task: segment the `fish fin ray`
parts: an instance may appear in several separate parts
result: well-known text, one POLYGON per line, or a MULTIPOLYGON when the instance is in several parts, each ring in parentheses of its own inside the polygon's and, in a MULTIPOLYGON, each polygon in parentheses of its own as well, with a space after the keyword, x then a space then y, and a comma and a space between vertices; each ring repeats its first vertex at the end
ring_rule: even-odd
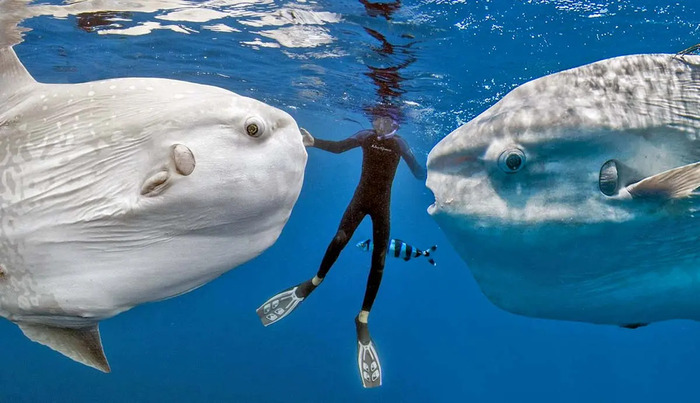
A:
POLYGON ((694 190, 700 187, 700 162, 694 163, 669 170, 646 178, 636 183, 627 186, 627 191, 635 198, 681 198, 686 197, 692 194, 694 190))
POLYGON ((103 350, 101 340, 97 323, 91 326, 79 328, 64 328, 40 324, 26 323, 18 323, 18 325, 26 337, 33 341, 46 346, 76 361, 99 370, 106 373, 110 372, 110 367, 103 350))

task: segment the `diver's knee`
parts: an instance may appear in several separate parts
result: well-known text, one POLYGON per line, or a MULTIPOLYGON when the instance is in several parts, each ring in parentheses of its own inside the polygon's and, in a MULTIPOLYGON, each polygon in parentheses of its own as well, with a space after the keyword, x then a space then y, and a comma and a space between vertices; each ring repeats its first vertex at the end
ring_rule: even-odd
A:
POLYGON ((374 254, 373 252, 372 260, 374 265, 379 265, 383 266, 383 262, 385 262, 387 253, 385 249, 379 249, 375 244, 374 254))
POLYGON ((383 274, 384 270, 384 266, 385 266, 383 262, 375 262, 377 261, 373 262, 372 263, 370 270, 370 276, 376 276, 380 278, 383 274))
POLYGON ((342 245, 346 244, 349 240, 349 238, 344 230, 339 230, 334 237, 333 242, 337 244, 342 244, 342 245))

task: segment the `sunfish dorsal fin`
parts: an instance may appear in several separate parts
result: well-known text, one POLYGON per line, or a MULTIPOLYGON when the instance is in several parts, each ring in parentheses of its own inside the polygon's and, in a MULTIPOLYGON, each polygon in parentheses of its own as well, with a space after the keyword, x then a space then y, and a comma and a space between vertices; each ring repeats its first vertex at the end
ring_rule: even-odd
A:
POLYGON ((30 84, 35 84, 36 82, 18 58, 11 47, 10 47, 0 49, 0 98, 5 98, 9 93, 13 92, 17 89, 30 84))
POLYGON ((646 178, 636 183, 627 186, 627 190, 633 198, 680 198, 688 196, 696 189, 700 186, 700 162, 696 162, 666 171, 646 178))
POLYGON ((23 323, 17 323, 24 334, 31 340, 49 347, 76 361, 104 372, 110 372, 110 368, 104 353, 97 323, 91 326, 79 328, 63 328, 39 324, 23 323))

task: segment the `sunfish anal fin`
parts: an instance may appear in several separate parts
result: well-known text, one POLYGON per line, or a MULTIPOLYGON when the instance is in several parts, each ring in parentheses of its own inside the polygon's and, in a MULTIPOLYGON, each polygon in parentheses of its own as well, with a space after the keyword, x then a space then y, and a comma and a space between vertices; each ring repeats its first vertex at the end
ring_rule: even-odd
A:
POLYGON ((104 353, 98 328, 98 324, 80 328, 65 328, 29 323, 17 323, 25 336, 34 341, 49 347, 76 361, 104 372, 109 373, 110 369, 108 362, 104 353))
POLYGON ((646 178, 640 181, 626 187, 626 189, 633 198, 649 198, 664 199, 680 198, 688 196, 696 189, 700 186, 700 162, 696 162, 666 171, 646 178))

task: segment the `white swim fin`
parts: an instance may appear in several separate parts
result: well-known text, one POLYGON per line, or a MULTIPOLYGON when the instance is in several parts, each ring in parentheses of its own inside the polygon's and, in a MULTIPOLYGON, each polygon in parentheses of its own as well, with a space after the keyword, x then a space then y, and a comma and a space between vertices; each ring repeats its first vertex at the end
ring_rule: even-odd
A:
POLYGON ((367 323, 362 323, 356 318, 355 320, 357 332, 358 354, 358 367, 362 381, 363 387, 368 388, 379 387, 382 383, 382 371, 381 366, 375 345, 370 336, 367 323))
POLYGON ((275 323, 288 315, 305 299, 316 286, 309 280, 283 291, 270 298, 257 309, 256 312, 260 318, 263 325, 266 326, 275 323))

